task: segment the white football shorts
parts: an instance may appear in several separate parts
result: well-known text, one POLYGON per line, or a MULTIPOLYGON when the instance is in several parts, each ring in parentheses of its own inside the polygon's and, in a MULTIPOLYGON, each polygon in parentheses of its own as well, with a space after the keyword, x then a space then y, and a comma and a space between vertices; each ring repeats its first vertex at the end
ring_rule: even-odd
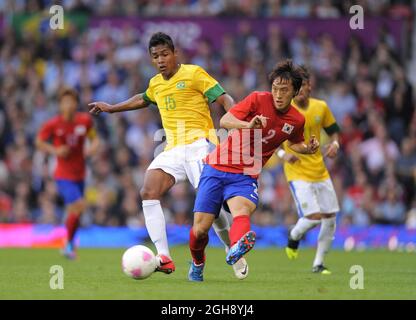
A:
POLYGON ((299 180, 290 181, 289 183, 290 189, 296 205, 299 217, 307 216, 316 213, 335 213, 339 211, 339 206, 337 197, 331 180, 329 177, 327 180, 316 182, 310 182, 299 180))
POLYGON ((152 161, 147 170, 160 169, 174 177, 176 183, 187 180, 192 184, 195 189, 198 187, 200 178, 204 164, 202 160, 215 148, 215 145, 210 142, 207 139, 203 138, 187 145, 180 145, 161 153, 152 161))

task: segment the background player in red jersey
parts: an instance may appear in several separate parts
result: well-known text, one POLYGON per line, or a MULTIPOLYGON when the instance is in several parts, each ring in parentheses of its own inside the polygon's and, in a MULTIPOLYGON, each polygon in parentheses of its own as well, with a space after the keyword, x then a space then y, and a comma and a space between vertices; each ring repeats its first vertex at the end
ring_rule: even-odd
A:
POLYGON ((63 89, 59 96, 59 115, 52 118, 43 125, 40 130, 36 139, 36 145, 40 150, 52 155, 56 156, 57 160, 54 176, 60 196, 62 197, 65 203, 67 215, 65 224, 67 231, 67 242, 62 252, 64 256, 70 259, 74 259, 76 255, 74 243, 74 236, 79 224, 80 215, 84 210, 85 206, 85 202, 83 198, 85 171, 85 158, 94 154, 99 146, 99 140, 93 125, 92 117, 87 112, 77 112, 78 98, 76 91, 69 89, 63 89), (85 143, 88 138, 92 142, 86 150, 85 143))
POLYGON ((319 143, 313 136, 308 144, 304 143, 303 131, 305 120, 301 113, 291 106, 291 99, 298 94, 302 83, 302 77, 299 68, 295 67, 289 59, 277 65, 270 75, 271 92, 254 92, 227 112, 220 121, 220 125, 227 129, 235 129, 224 142, 208 155, 202 174, 194 209, 194 225, 190 232, 190 249, 193 259, 188 276, 190 281, 203 281, 203 270, 205 262, 205 248, 208 242, 208 232, 220 207, 226 202, 233 217, 233 222, 229 233, 231 244, 226 260, 228 264, 233 265, 255 245, 255 233, 250 230, 250 215, 255 211, 258 201, 258 191, 257 178, 263 166, 276 150, 280 144, 287 140, 291 149, 299 153, 308 154, 315 153, 319 147, 319 143))

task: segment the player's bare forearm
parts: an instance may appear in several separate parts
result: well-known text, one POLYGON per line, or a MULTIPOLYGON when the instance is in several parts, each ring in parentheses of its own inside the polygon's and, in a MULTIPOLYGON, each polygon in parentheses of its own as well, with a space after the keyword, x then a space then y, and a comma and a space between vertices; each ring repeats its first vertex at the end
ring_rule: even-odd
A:
POLYGON ((41 138, 36 138, 36 143, 35 141, 36 148, 43 152, 50 154, 55 154, 55 147, 51 144, 47 142, 40 139, 41 138))
POLYGON ((310 150, 307 144, 306 143, 302 143, 292 144, 289 143, 288 145, 290 149, 298 153, 305 154, 311 154, 310 150))
POLYGON ((223 94, 216 99, 216 102, 223 106, 223 107, 227 113, 233 106, 234 106, 235 102, 233 98, 229 95, 225 93, 226 94, 223 94))
POLYGON ((304 142, 298 143, 293 143, 289 141, 288 142, 288 147, 292 150, 298 153, 305 154, 312 154, 318 151, 319 147, 319 143, 315 137, 316 136, 312 136, 308 144, 304 142))
POLYGON ((294 163, 300 159, 294 154, 289 152, 286 152, 283 148, 279 147, 276 151, 278 158, 279 158, 283 161, 291 163, 294 163))
POLYGON ((232 113, 228 112, 220 119, 220 127, 227 129, 239 129, 248 128, 249 122, 240 120, 233 115, 232 113))
POLYGON ((334 133, 329 136, 329 137, 331 141, 331 143, 334 143, 335 142, 339 144, 339 133, 337 132, 334 133))
POLYGON ((93 102, 89 104, 90 108, 91 106, 90 113, 97 114, 104 112, 112 113, 119 112, 135 110, 147 107, 149 103, 143 99, 144 94, 140 93, 122 102, 112 105, 108 104, 104 102, 93 102))
POLYGON ((140 93, 123 102, 114 105, 112 109, 112 112, 119 112, 133 110, 144 108, 149 106, 149 103, 143 99, 144 93, 140 93))
POLYGON ((100 146, 101 142, 98 136, 93 137, 95 138, 90 139, 90 144, 88 148, 85 152, 85 156, 88 157, 94 156, 97 153, 100 146))
POLYGON ((54 155, 58 157, 64 157, 68 156, 70 152, 70 148, 66 145, 62 145, 57 147, 39 138, 36 138, 36 142, 35 143, 37 148, 42 151, 49 154, 54 155))
POLYGON ((228 112, 221 118, 220 122, 220 126, 227 129, 257 129, 266 127, 268 118, 263 116, 264 115, 257 115, 250 120, 249 122, 241 120, 235 117, 232 113, 228 112))
POLYGON ((325 157, 334 158, 335 158, 337 154, 340 147, 339 140, 339 134, 336 132, 330 135, 330 137, 331 143, 326 146, 326 151, 324 155, 325 157))

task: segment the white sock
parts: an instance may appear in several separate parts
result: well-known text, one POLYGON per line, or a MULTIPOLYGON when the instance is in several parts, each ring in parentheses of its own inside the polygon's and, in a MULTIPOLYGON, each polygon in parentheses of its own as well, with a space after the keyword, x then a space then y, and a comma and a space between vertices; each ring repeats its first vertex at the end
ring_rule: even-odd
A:
POLYGON ((329 250, 333 241, 336 227, 336 217, 321 220, 321 227, 318 239, 318 243, 316 255, 313 264, 315 266, 323 264, 324 256, 329 250))
POLYGON ((312 220, 305 217, 301 217, 297 222, 295 226, 291 231, 290 235, 293 240, 300 240, 305 233, 320 223, 320 220, 312 220))
POLYGON ((214 220, 213 226, 216 233, 226 248, 229 249, 230 243, 229 234, 229 230, 232 222, 232 218, 231 214, 222 209, 222 207, 218 217, 214 220))
POLYGON ((165 219, 161 205, 159 200, 143 200, 142 203, 145 220, 146 227, 149 235, 157 250, 158 254, 162 254, 170 257, 166 231, 166 224, 165 219))

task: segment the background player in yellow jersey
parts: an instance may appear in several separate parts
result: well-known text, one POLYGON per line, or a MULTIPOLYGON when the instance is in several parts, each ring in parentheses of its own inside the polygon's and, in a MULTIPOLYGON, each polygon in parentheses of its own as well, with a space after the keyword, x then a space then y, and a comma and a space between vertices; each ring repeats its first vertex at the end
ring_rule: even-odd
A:
MULTIPOLYGON (((202 160, 217 141, 212 120, 210 114, 209 103, 216 101, 227 111, 234 105, 234 101, 215 80, 201 67, 194 65, 179 64, 177 60, 178 55, 171 38, 166 34, 160 32, 153 34, 149 42, 149 52, 153 63, 159 73, 151 79, 146 91, 118 104, 110 105, 104 102, 94 102, 90 104, 91 108, 90 112, 96 114, 103 112, 111 113, 138 109, 147 107, 152 103, 158 106, 166 136, 167 144, 165 150, 154 159, 147 170, 144 180, 144 184, 140 192, 147 231, 158 252, 159 262, 158 271, 169 273, 175 271, 175 266, 171 258, 167 240, 165 219, 160 202, 161 197, 176 183, 188 179, 196 189, 198 185, 203 165, 202 160)), ((230 225, 231 216, 222 210, 214 224, 215 231, 228 250, 230 242, 228 232, 230 225)), ((248 268, 245 260, 241 259, 234 269, 237 278, 244 279, 248 274, 248 268)))
POLYGON ((336 226, 336 214, 339 210, 338 200, 329 174, 324 162, 324 157, 334 158, 337 154, 339 147, 339 128, 333 115, 325 101, 316 99, 310 97, 311 89, 310 74, 306 68, 302 66, 303 74, 303 82, 300 92, 291 103, 305 116, 304 136, 306 141, 314 134, 320 142, 320 133, 323 128, 332 141, 326 147, 324 155, 319 151, 311 155, 299 154, 288 148, 287 143, 283 144, 283 149, 278 151, 278 156, 284 160, 284 172, 297 207, 299 218, 294 228, 290 231, 286 252, 290 260, 297 258, 299 242, 306 232, 321 223, 316 255, 313 264, 312 271, 316 273, 330 274, 329 270, 324 266, 324 256, 331 246, 336 226))

